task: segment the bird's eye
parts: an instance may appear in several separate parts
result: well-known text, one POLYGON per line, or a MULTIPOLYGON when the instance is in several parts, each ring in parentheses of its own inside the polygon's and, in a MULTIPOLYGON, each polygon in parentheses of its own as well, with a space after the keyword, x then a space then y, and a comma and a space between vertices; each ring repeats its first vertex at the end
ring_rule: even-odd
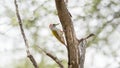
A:
POLYGON ((56 26, 54 23, 53 26, 56 26))

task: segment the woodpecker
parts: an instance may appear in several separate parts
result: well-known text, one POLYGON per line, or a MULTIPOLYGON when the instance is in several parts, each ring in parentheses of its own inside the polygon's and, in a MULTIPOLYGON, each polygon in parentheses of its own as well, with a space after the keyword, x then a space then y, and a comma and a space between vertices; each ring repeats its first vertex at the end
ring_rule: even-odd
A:
POLYGON ((51 29, 52 33, 57 39, 58 40, 63 44, 64 44, 66 47, 65 42, 63 34, 63 31, 62 31, 56 27, 59 23, 57 24, 50 24, 49 27, 51 29))

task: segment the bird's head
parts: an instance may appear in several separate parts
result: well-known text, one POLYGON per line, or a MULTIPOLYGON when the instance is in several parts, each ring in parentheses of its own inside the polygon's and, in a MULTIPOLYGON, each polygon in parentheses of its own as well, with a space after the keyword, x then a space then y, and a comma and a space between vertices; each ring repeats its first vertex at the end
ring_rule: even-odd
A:
POLYGON ((59 26, 59 23, 55 24, 50 24, 49 27, 50 29, 54 29, 58 24, 59 26))

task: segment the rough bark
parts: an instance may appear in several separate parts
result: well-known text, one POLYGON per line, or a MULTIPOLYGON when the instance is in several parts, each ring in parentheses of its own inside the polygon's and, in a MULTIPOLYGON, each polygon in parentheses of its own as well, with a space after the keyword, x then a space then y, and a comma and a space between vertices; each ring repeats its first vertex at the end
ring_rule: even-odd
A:
POLYGON ((67 44, 68 58, 68 68, 80 68, 80 60, 79 62, 80 58, 79 59, 80 56, 80 52, 78 51, 80 51, 78 47, 79 43, 76 37, 74 29, 72 19, 71 21, 71 17, 66 7, 64 0, 55 0, 56 6, 58 13, 59 18, 63 28, 63 32, 64 31, 67 44))

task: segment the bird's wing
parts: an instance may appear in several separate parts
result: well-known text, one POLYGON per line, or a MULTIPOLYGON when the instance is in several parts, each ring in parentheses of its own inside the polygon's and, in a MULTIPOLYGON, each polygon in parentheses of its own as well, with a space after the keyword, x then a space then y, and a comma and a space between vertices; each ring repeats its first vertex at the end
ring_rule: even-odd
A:
POLYGON ((62 32, 59 30, 54 31, 54 29, 52 32, 57 39, 62 43, 65 44, 64 37, 63 36, 63 32, 62 32), (57 31, 57 32, 56 33, 56 31, 57 31))

